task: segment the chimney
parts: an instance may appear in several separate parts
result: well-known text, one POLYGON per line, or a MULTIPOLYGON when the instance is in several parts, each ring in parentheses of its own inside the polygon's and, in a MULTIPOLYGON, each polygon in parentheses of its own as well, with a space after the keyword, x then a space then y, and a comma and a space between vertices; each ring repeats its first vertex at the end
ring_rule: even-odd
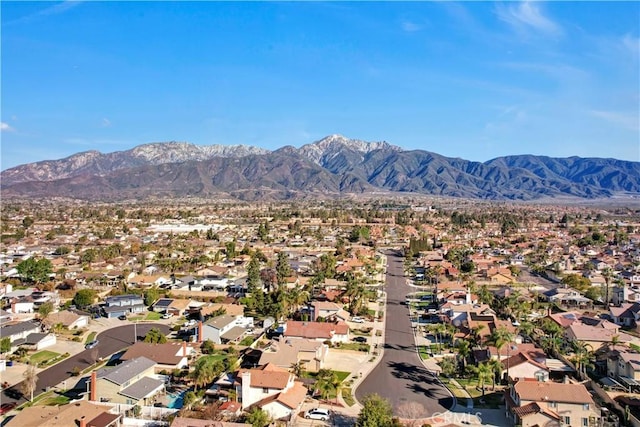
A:
POLYGON ((254 401, 250 399, 250 391, 251 375, 250 371, 246 371, 241 373, 241 381, 242 405, 242 409, 244 409, 251 405, 254 401))
POLYGON ((17 303, 13 302, 11 304, 11 312, 14 314, 18 313, 16 311, 16 307, 15 309, 16 304, 17 303))
POLYGON ((96 397, 97 375, 96 370, 91 373, 90 394, 90 401, 97 401, 96 397))
POLYGON ((86 427, 86 421, 85 416, 82 416, 80 419, 79 427, 86 427))
POLYGON ((199 321, 198 323, 197 338, 197 342, 201 343, 204 341, 203 338, 203 325, 202 321, 199 321))
POLYGON ((183 356, 186 357, 187 355, 187 346, 185 341, 184 340, 182 344, 183 356))

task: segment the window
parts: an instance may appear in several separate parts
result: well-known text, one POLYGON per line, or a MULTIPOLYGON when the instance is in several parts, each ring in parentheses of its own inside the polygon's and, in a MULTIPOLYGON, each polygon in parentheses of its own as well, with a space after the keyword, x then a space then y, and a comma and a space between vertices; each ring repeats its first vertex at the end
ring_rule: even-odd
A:
POLYGON ((588 427, 589 425, 589 419, 587 418, 582 418, 582 426, 584 427, 588 427))
POLYGON ((583 404, 583 410, 584 410, 588 411, 590 408, 588 403, 584 403, 586 404, 583 404))
POLYGON ((564 424, 568 425, 569 427, 571 424, 571 420, 569 416, 565 416, 564 419, 564 424))
POLYGON ((550 401, 548 405, 549 405, 549 408, 557 408, 557 402, 554 401, 550 401))
POLYGON ((268 393, 269 392, 269 388, 263 388, 263 393, 268 393))

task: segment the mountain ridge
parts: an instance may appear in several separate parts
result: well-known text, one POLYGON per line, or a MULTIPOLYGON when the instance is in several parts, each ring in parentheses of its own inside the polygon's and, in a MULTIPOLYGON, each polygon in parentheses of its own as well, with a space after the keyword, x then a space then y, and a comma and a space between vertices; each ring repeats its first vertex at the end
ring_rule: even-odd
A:
POLYGON ((184 142, 150 143, 137 146, 129 150, 103 154, 95 150, 75 154, 66 158, 22 165, 2 171, 0 175, 3 197, 46 197, 63 196, 84 199, 121 199, 191 195, 205 197, 222 195, 243 200, 304 198, 318 196, 329 197, 378 191, 498 200, 532 200, 551 197, 604 198, 623 193, 640 194, 640 163, 614 159, 569 157, 563 158, 529 155, 516 155, 500 157, 483 162, 448 157, 426 150, 406 150, 385 141, 369 142, 334 134, 300 147, 285 146, 273 151, 245 145, 221 145, 201 146, 184 142))

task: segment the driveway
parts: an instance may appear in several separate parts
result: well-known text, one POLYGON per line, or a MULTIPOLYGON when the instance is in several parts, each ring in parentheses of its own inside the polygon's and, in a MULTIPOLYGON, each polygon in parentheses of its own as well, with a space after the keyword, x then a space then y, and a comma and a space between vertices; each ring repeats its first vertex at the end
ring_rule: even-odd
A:
POLYGON ((411 291, 405 280, 403 266, 403 257, 390 250, 387 254, 387 274, 386 283, 387 303, 384 353, 381 361, 359 386, 356 391, 356 397, 361 402, 366 395, 375 393, 389 400, 393 408, 394 414, 403 418, 421 418, 444 412, 453 406, 454 401, 449 391, 423 365, 416 352, 414 336, 409 317, 408 308, 403 304, 406 294, 411 291))
MULTIPOLYGON (((165 334, 170 333, 170 328, 166 325, 150 323, 142 323, 135 325, 131 324, 110 329, 98 334, 99 344, 93 349, 83 351, 39 373, 36 387, 35 396, 67 380, 72 377, 72 373, 76 367, 81 371, 93 365, 97 359, 109 357, 113 354, 123 350, 133 344, 135 333, 140 340, 153 327, 158 328, 165 334)), ((22 386, 22 382, 2 392, 0 396, 0 403, 16 402, 20 405, 28 399, 19 396, 22 386)))

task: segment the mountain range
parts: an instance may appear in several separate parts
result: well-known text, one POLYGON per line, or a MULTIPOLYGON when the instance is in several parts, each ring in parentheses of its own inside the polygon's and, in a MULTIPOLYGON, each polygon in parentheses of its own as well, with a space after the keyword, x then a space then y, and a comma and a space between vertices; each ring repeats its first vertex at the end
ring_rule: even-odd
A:
POLYGON ((2 198, 63 197, 106 201, 168 197, 234 198, 240 200, 276 200, 302 198, 333 197, 350 194, 385 193, 412 193, 493 200, 532 200, 551 197, 604 198, 622 194, 633 196, 640 194, 640 162, 598 158, 557 158, 529 155, 506 156, 482 162, 447 157, 424 150, 406 150, 386 142, 369 142, 332 135, 298 148, 288 146, 272 151, 252 146, 238 145, 229 146, 219 145, 202 146, 181 142, 152 143, 141 145, 129 150, 104 154, 97 151, 82 152, 60 160, 44 161, 17 166, 0 172, 2 198))

